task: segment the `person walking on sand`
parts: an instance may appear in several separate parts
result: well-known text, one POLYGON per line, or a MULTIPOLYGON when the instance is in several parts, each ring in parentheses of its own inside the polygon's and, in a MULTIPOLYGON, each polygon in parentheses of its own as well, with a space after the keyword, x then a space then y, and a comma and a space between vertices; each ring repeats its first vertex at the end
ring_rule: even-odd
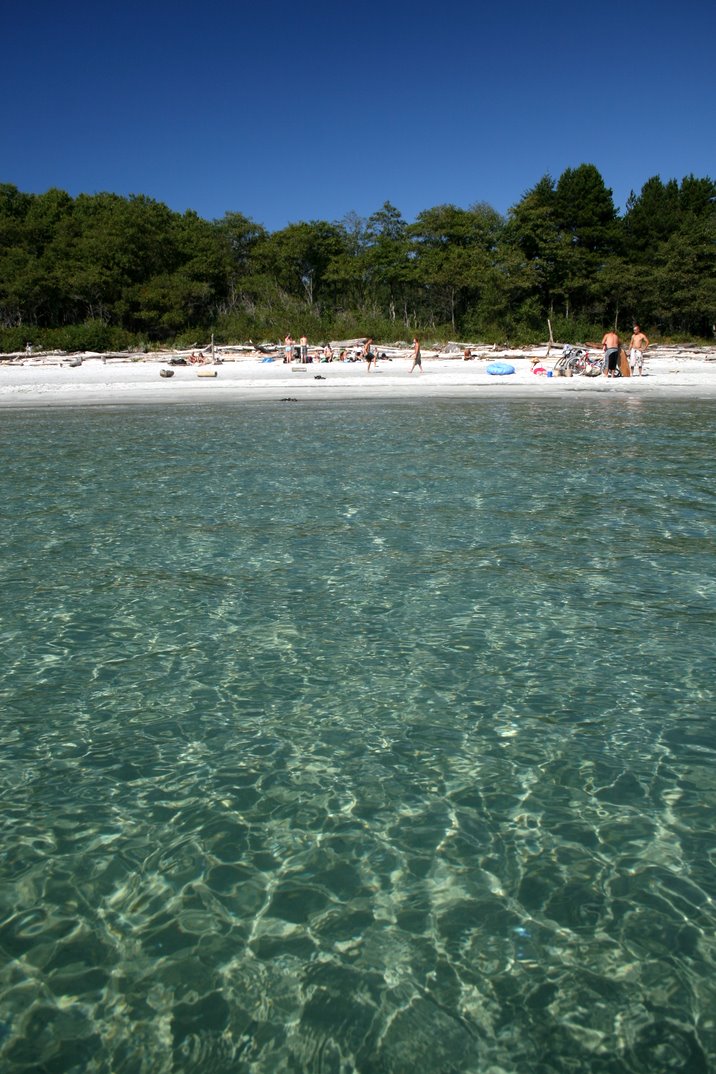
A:
POLYGON ((414 336, 413 343, 413 363, 409 371, 411 374, 417 366, 422 375, 423 372, 420 342, 418 338, 414 336))
POLYGON ((638 367, 640 377, 643 375, 643 354, 650 344, 648 338, 641 330, 638 324, 634 324, 633 333, 630 342, 630 358, 629 358, 632 376, 638 367))
POLYGON ((369 373, 371 368, 371 364, 376 365, 377 361, 376 357, 372 349, 373 339, 368 337, 364 344, 362 354, 367 363, 367 372, 369 373))
POLYGON ((617 376, 617 372, 620 346, 620 340, 618 334, 614 331, 610 331, 604 334, 602 342, 602 347, 604 351, 604 372, 608 378, 617 376))
POLYGON ((288 333, 285 338, 284 345, 285 345, 284 364, 289 364, 293 361, 294 341, 290 333, 288 333))
POLYGON ((300 338, 300 360, 302 364, 306 364, 308 355, 308 341, 306 336, 302 335, 300 338))

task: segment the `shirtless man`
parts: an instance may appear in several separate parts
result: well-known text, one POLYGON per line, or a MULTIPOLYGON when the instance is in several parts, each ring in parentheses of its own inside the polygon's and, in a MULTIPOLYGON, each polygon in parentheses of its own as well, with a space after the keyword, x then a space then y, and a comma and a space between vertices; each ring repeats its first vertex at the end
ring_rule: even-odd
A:
POLYGON ((288 333, 285 338, 284 345, 284 365, 292 362, 294 355, 294 340, 290 333, 288 333))
POLYGON ((607 377, 615 377, 617 373, 620 344, 620 340, 618 334, 612 330, 604 334, 602 342, 602 347, 604 351, 604 370, 607 377))
POLYGON ((638 324, 635 324, 632 336, 630 342, 630 363, 632 375, 635 375, 635 371, 638 367, 640 377, 643 375, 643 352, 649 347, 649 340, 641 330, 638 324))
POLYGON ((372 363, 375 369, 377 365, 377 358, 372 349, 373 339, 368 337, 363 347, 362 354, 367 363, 367 372, 369 373, 371 369, 372 363))
POLYGON ((415 368, 418 368, 420 373, 423 373, 420 343, 417 337, 414 337, 413 342, 413 363, 409 372, 412 373, 415 368))

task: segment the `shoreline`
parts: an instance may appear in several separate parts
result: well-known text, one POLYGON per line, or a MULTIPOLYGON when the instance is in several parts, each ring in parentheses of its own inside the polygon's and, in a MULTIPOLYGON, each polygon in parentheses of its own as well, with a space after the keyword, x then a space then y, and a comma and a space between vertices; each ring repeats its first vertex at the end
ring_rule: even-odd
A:
MULTIPOLYGON (((171 377, 160 377, 160 369, 168 369, 169 356, 139 360, 86 356, 80 363, 59 357, 51 362, 34 361, 0 364, 0 409, 43 409, 62 407, 165 405, 227 402, 325 400, 413 400, 422 397, 453 399, 553 399, 580 396, 638 399, 677 398, 716 399, 716 351, 712 355, 647 357, 644 376, 610 379, 600 376, 549 377, 533 374, 531 358, 502 352, 470 361, 433 357, 423 358, 424 372, 409 372, 412 360, 402 357, 381 361, 377 369, 368 373, 364 363, 315 363, 302 366, 268 363, 257 357, 224 358, 220 365, 199 367, 175 366, 171 377), (485 369, 493 359, 507 360, 515 367, 515 374, 493 377, 485 369)), ((557 360, 558 353, 543 363, 549 370, 557 360)))

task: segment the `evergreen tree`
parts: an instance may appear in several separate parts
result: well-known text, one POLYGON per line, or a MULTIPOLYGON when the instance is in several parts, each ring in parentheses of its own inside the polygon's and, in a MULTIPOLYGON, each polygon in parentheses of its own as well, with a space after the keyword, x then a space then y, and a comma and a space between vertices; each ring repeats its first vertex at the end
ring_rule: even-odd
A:
POLYGON ((647 179, 639 194, 631 194, 623 219, 617 217, 611 195, 594 165, 584 164, 564 172, 556 182, 546 175, 526 193, 504 221, 490 206, 438 205, 420 212, 411 225, 389 201, 365 220, 351 213, 337 224, 324 221, 298 222, 271 234, 239 212, 210 223, 191 210, 181 214, 150 198, 103 193, 72 198, 60 189, 32 196, 9 184, 0 184, 0 326, 13 341, 29 330, 90 324, 82 338, 109 339, 114 329, 164 341, 179 333, 218 330, 230 338, 244 338, 256 332, 282 336, 286 330, 328 334, 332 330, 388 332, 400 321, 408 329, 434 328, 434 332, 499 338, 535 331, 557 313, 556 330, 570 339, 593 324, 625 324, 630 317, 667 334, 711 335, 716 318, 716 184, 711 178, 647 179))

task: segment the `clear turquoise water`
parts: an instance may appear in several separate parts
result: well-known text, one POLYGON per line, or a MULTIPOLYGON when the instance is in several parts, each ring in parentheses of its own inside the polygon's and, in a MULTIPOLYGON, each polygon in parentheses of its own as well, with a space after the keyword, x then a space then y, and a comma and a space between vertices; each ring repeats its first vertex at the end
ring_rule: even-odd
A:
POLYGON ((580 402, 267 403, 223 408, 4 412, 0 432, 1 582, 0 1069, 6 1074, 203 1072, 253 1074, 498 1074, 716 1071, 716 831, 714 405, 609 399, 580 402))

